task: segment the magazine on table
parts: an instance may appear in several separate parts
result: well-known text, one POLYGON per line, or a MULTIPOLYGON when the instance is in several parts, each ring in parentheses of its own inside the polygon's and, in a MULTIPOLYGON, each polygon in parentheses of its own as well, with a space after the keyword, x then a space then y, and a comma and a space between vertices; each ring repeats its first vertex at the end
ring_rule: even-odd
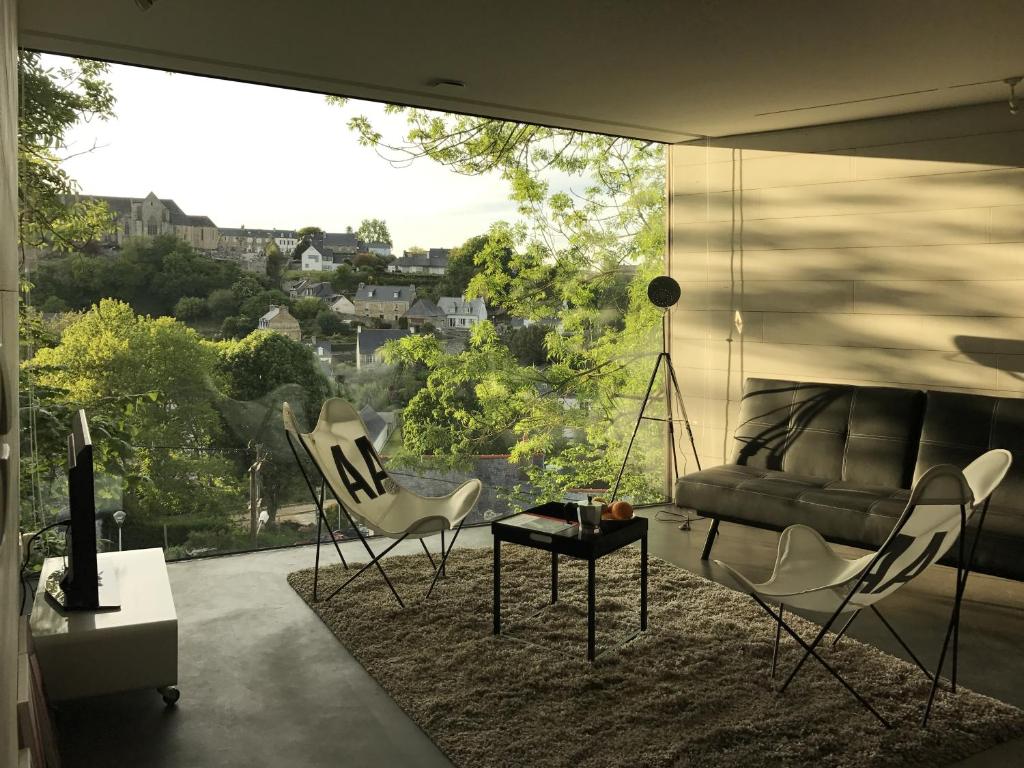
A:
POLYGON ((503 523, 552 535, 575 535, 579 528, 579 523, 532 513, 523 512, 506 519, 503 523))

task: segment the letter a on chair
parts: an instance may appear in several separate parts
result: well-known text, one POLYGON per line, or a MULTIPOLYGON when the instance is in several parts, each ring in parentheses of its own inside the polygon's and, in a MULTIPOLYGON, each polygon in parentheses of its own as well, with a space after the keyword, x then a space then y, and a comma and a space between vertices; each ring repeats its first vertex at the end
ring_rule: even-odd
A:
MULTIPOLYGON (((400 605, 405 605, 381 564, 383 557, 405 538, 418 538, 434 569, 434 576, 426 595, 430 595, 439 577, 445 575, 446 563, 465 520, 479 498, 482 483, 477 479, 468 480, 445 497, 424 497, 400 486, 388 474, 367 434, 361 418, 351 404, 333 397, 325 402, 314 430, 304 434, 299 431, 291 409, 287 402, 283 406, 284 425, 290 446, 312 496, 322 524, 327 524, 323 508, 326 487, 335 498, 370 556, 370 560, 329 595, 328 601, 367 569, 375 566, 400 605), (360 528, 360 523, 375 533, 395 540, 376 556, 360 528), (441 562, 436 565, 423 539, 434 534, 441 534, 441 562), (313 464, 319 477, 319 493, 314 479, 307 471, 297 445, 313 464), (444 533, 454 529, 455 533, 446 549, 444 533)), ((317 597, 320 536, 318 536, 314 583, 314 601, 317 597)))
POLYGON ((836 644, 851 622, 865 608, 873 612, 933 684, 921 723, 926 726, 951 640, 953 653, 951 691, 956 690, 960 605, 991 494, 1001 482, 1013 460, 1008 450, 996 449, 983 454, 962 471, 951 465, 938 465, 925 472, 915 484, 906 507, 880 550, 856 559, 842 558, 814 529, 804 525, 791 525, 781 533, 773 575, 764 583, 754 583, 726 563, 719 561, 777 624, 771 672, 774 677, 781 633, 783 629, 805 651, 779 690, 784 692, 808 658, 813 657, 886 727, 891 724, 818 653, 819 645, 841 616, 846 620, 832 644, 836 644), (956 596, 935 673, 929 672, 878 609, 877 604, 941 558, 958 542, 956 596), (807 643, 784 619, 786 607, 829 616, 813 640, 807 643), (966 526, 976 510, 980 510, 969 554, 966 547, 966 526))

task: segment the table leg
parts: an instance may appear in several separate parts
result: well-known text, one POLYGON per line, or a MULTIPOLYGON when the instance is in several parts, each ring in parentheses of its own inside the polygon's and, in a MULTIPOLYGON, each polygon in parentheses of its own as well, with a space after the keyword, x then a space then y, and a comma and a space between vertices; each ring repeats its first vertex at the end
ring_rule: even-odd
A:
POLYGON ((640 618, 640 625, 641 631, 646 631, 648 622, 648 541, 646 533, 641 539, 641 595, 640 618))
POLYGON ((587 658, 591 663, 595 657, 595 589, 595 560, 591 559, 588 562, 588 637, 587 658))
POLYGON ((554 604, 558 601, 558 555, 556 552, 552 552, 551 577, 551 603, 554 604))
POLYGON ((500 634, 501 625, 500 606, 500 579, 501 557, 501 543, 500 539, 495 538, 493 549, 493 634, 496 635, 500 634))

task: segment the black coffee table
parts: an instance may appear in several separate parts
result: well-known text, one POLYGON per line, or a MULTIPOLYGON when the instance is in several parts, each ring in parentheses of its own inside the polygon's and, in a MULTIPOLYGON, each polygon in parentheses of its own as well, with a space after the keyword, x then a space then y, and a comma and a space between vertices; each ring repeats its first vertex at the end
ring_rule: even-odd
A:
MULTIPOLYGON (((550 532, 524 527, 524 515, 531 514, 569 523, 576 522, 576 506, 571 504, 552 503, 492 523, 494 547, 493 583, 494 589, 493 614, 493 633, 498 636, 501 632, 500 595, 501 569, 501 545, 502 541, 551 552, 551 605, 558 601, 558 560, 560 555, 588 561, 588 632, 587 661, 595 660, 595 564, 598 559, 637 541, 640 541, 641 568, 640 591, 640 631, 647 630, 647 597, 648 555, 647 542, 648 522, 647 518, 637 517, 623 521, 602 521, 600 533, 581 532, 578 526, 563 532, 550 532)), ((554 521, 552 527, 558 527, 554 521)))

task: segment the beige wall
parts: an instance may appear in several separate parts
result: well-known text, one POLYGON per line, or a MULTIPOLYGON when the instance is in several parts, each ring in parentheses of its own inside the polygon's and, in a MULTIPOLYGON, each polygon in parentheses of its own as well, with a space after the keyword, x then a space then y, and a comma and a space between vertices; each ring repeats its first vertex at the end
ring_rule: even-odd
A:
POLYGON ((728 459, 742 381, 749 376, 935 388, 1024 397, 1024 115, 1011 117, 1005 103, 674 146, 670 150, 670 272, 682 285, 683 297, 671 321, 673 357, 697 431, 698 449, 706 466, 728 459), (738 310, 742 319, 742 333, 733 323, 738 310))
POLYGON ((0 636, 0 766, 17 764, 17 745, 15 709, 16 687, 18 591, 17 500, 18 456, 17 371, 17 276, 18 268, 16 234, 17 210, 17 53, 15 35, 15 0, 0 0, 0 359, 4 421, 0 426, 0 442, 9 445, 11 454, 5 466, 0 462, 3 481, 0 491, 0 636))

